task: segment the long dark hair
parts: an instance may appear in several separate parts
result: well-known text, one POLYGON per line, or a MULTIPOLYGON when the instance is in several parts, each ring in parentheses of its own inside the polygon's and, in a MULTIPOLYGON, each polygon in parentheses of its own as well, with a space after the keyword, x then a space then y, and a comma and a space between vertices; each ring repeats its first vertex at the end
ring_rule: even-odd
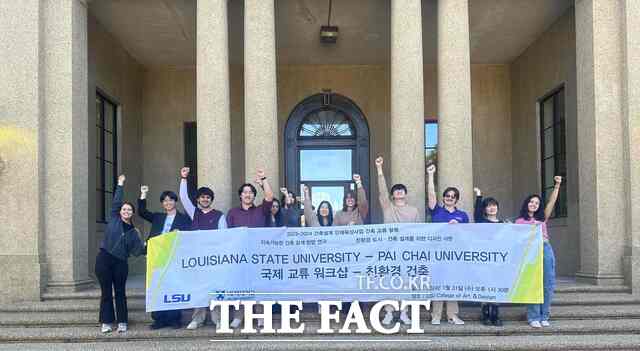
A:
POLYGON ((495 198, 491 197, 486 197, 488 198, 484 198, 481 204, 482 210, 482 216, 486 218, 486 208, 490 205, 495 205, 499 210, 499 203, 495 198))
POLYGON ((346 202, 349 196, 354 199, 354 207, 353 205, 354 210, 357 209, 358 206, 357 197, 356 193, 352 190, 350 190, 346 192, 343 198, 343 206, 342 210, 345 211, 349 210, 346 202))
MULTIPOLYGON (((135 229, 134 216, 136 213, 136 209, 134 205, 130 202, 128 201, 124 201, 120 207, 119 212, 121 211, 123 206, 128 205, 132 208, 132 217, 130 218, 130 222, 129 224, 133 226, 135 229)), ((122 217, 119 215, 120 216, 119 219, 124 223, 127 223, 123 221, 122 221, 122 217)))
POLYGON ((332 226, 333 222, 333 210, 330 202, 329 202, 325 200, 320 203, 316 211, 318 221, 321 226, 332 226), (329 224, 325 225, 324 224, 321 214, 320 216, 320 209, 325 202, 327 204, 329 212, 328 217, 328 223, 329 224))
POLYGON ((287 204, 286 199, 287 199, 286 195, 283 194, 281 197, 280 204, 281 202, 281 208, 284 207, 288 208, 299 207, 300 205, 297 200, 296 195, 294 192, 288 191, 289 196, 292 197, 293 201, 294 202, 290 205, 287 204))
POLYGON ((281 213, 282 207, 282 205, 280 201, 276 199, 273 199, 273 203, 277 203, 278 205, 278 211, 274 216, 271 212, 271 209, 269 209, 269 214, 266 218, 266 225, 267 227, 271 227, 271 216, 273 215, 275 219, 275 226, 278 227, 283 226, 282 211, 281 213))
POLYGON ((526 220, 530 219, 528 207, 529 202, 534 198, 539 198, 539 205, 538 210, 534 213, 533 218, 539 221, 545 221, 545 216, 544 212, 543 203, 541 196, 537 194, 532 194, 527 196, 523 202, 521 207, 520 214, 519 218, 526 220))

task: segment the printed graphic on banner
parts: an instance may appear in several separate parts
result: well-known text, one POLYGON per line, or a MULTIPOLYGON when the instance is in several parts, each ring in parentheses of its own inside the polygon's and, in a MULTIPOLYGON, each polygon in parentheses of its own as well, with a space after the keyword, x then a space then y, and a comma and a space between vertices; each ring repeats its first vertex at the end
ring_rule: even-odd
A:
POLYGON ((391 224, 312 228, 240 228, 205 231, 173 232, 154 237, 149 241, 147 261, 147 311, 152 311, 204 307, 212 300, 299 300, 310 302, 322 300, 358 301, 401 300, 447 300, 510 303, 542 303, 542 238, 540 228, 532 225, 490 224, 396 223, 391 224))

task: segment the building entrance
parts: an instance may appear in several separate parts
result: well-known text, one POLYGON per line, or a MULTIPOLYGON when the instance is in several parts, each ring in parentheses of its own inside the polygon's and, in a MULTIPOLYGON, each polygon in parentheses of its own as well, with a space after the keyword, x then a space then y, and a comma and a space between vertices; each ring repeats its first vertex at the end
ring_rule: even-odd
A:
POLYGON ((289 189, 295 189, 297 194, 302 194, 301 183, 310 187, 314 207, 324 200, 331 202, 335 212, 341 209, 344 193, 350 189, 356 190, 351 176, 356 173, 361 175, 366 191, 370 190, 369 161, 369 129, 363 113, 353 101, 341 95, 332 93, 324 93, 311 96, 299 103, 290 114, 285 130, 285 166, 286 184, 289 189))

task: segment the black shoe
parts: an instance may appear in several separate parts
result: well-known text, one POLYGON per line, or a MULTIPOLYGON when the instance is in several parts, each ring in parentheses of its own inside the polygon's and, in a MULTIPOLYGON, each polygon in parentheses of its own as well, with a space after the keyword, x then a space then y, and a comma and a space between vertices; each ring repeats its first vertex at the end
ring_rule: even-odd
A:
POLYGON ((490 309, 488 304, 483 304, 482 307, 481 314, 481 318, 482 324, 487 326, 492 324, 492 322, 490 319, 490 309))
POLYGON ((148 327, 152 330, 155 330, 163 328, 167 326, 167 324, 161 321, 155 321, 148 327))
POLYGON ((491 323, 495 326, 502 326, 503 324, 499 317, 499 306, 494 304, 493 303, 490 307, 490 315, 491 323))

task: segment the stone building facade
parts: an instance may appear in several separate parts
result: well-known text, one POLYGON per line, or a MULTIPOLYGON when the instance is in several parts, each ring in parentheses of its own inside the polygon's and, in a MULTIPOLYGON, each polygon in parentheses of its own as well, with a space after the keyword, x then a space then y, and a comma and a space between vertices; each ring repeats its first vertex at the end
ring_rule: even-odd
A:
MULTIPOLYGON (((321 44, 318 34, 328 14, 328 2, 317 0, 148 0, 129 2, 106 0, 0 0, 0 193, 6 204, 0 215, 3 231, 0 253, 2 301, 38 300, 44 290, 79 290, 93 284, 93 266, 115 175, 127 174, 126 197, 135 201, 140 184, 149 184, 153 199, 165 189, 177 190, 178 169, 186 163, 196 169, 198 184, 211 186, 216 193, 215 206, 226 211, 236 202, 235 190, 259 168, 265 168, 274 185, 297 189, 304 180, 330 195, 349 186, 337 173, 363 173, 372 202, 371 223, 381 219, 372 162, 378 154, 385 157, 385 169, 392 182, 407 184, 411 202, 425 210, 425 155, 437 148, 438 184, 458 186, 463 194, 459 207, 472 212, 472 189, 477 186, 500 201, 503 216, 514 218, 527 194, 544 192, 553 173, 566 176, 560 205, 549 225, 560 274, 595 284, 627 284, 640 293, 640 2, 633 0, 363 0, 334 1, 329 21, 340 28, 336 44, 321 44), (325 178, 315 180, 304 168, 332 164, 325 178)), ((144 257, 130 260, 133 272, 144 272, 144 257)))

